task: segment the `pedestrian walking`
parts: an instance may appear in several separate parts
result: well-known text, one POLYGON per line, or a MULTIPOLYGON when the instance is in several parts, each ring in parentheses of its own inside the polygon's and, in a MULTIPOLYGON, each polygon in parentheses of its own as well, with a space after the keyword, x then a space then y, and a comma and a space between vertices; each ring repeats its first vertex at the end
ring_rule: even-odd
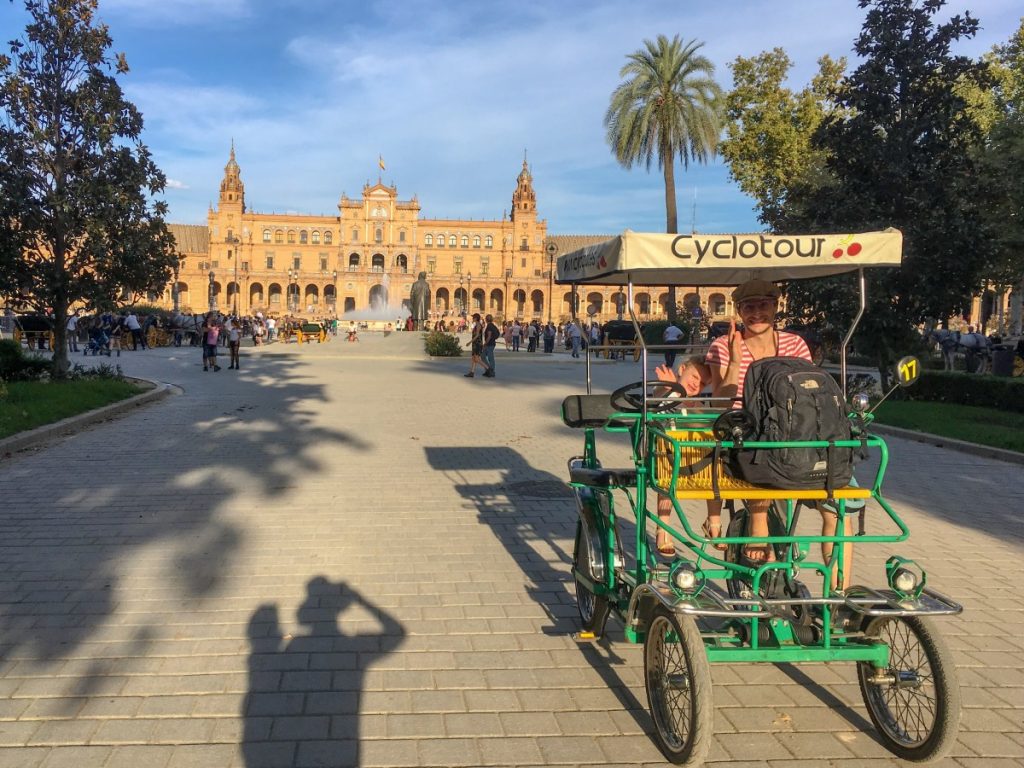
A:
POLYGON ((66 325, 68 350, 71 352, 78 352, 77 338, 78 332, 79 313, 76 308, 68 318, 66 325))
POLYGON ((229 369, 239 370, 239 358, 241 335, 241 331, 237 319, 230 319, 228 325, 228 342, 230 358, 230 362, 229 369))
POLYGON ((489 369, 483 373, 484 377, 494 378, 496 374, 494 351, 497 340, 501 334, 493 321, 492 315, 488 314, 485 319, 486 323, 484 327, 483 338, 482 360, 489 369))
POLYGON ((471 365, 469 370, 464 376, 470 378, 475 377, 475 370, 478 365, 484 369, 483 374, 485 377, 490 369, 486 362, 482 359, 483 351, 483 340, 485 327, 481 320, 479 312, 472 315, 471 336, 469 344, 471 348, 471 365))

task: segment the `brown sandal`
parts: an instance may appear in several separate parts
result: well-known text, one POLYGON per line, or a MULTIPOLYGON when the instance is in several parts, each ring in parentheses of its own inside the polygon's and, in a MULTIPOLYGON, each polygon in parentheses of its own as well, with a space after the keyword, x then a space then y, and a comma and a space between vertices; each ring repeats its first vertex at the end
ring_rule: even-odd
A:
MULTIPOLYGON (((703 536, 709 539, 717 539, 722 537, 722 529, 720 523, 712 525, 706 517, 701 527, 703 536)), ((727 551, 727 545, 720 543, 712 543, 713 549, 720 551, 727 551)))
POLYGON ((676 554, 675 546, 671 538, 667 536, 663 538, 659 534, 656 538, 656 549, 659 554, 665 557, 674 557, 676 554))
POLYGON ((742 546, 741 550, 743 557, 751 563, 757 566, 776 561, 773 545, 766 543, 747 543, 742 546), (755 557, 750 556, 756 553, 760 556, 755 557))

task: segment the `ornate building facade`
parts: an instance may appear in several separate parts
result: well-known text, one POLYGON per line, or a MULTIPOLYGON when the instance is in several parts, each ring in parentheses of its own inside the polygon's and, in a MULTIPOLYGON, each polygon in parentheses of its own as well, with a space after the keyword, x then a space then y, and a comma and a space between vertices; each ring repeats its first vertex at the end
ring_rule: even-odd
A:
MULTIPOLYGON (((348 312, 379 311, 381 319, 396 319, 420 271, 427 273, 434 319, 466 311, 492 314, 499 319, 563 320, 570 316, 572 293, 567 287, 554 285, 552 270, 556 256, 607 238, 611 235, 548 235, 546 220, 539 218, 532 176, 525 158, 513 191, 510 213, 494 220, 421 218, 417 196, 402 201, 395 187, 379 182, 365 185, 359 198, 339 197, 336 216, 260 213, 247 209, 241 171, 232 146, 221 184, 217 206, 209 207, 207 225, 170 225, 183 257, 175 282, 164 292, 162 303, 196 313, 213 309, 240 314, 296 315, 311 318, 341 316, 348 312)), ((604 321, 629 312, 624 289, 582 286, 577 312, 604 321)), ((677 288, 677 301, 711 319, 731 313, 730 289, 677 288)), ((638 289, 633 298, 633 309, 641 319, 664 318, 668 294, 666 289, 638 289)))

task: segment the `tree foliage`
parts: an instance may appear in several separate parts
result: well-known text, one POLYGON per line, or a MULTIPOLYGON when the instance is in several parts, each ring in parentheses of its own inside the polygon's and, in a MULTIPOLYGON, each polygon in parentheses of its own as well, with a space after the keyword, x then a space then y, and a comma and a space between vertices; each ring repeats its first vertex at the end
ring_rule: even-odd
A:
MULTIPOLYGON (((860 6, 869 10, 854 49, 862 63, 835 89, 834 98, 840 109, 822 120, 812 143, 826 154, 827 179, 818 186, 801 181, 788 194, 798 204, 788 205, 780 227, 782 231, 856 231, 898 227, 905 235, 902 268, 867 270, 869 305, 859 330, 859 349, 875 356, 882 371, 912 342, 915 324, 961 312, 980 287, 994 255, 978 196, 978 170, 975 158, 983 138, 978 122, 972 119, 964 95, 965 84, 983 91, 989 86, 986 66, 951 52, 954 42, 975 35, 979 22, 968 14, 952 16, 945 24, 933 21, 945 0, 860 0, 860 6)), ((856 291, 851 277, 790 284, 787 290, 788 308, 802 319, 821 322, 827 312, 833 325, 844 324, 854 315, 856 291)))
POLYGON ((777 230, 783 221, 785 209, 796 202, 790 200, 789 191, 800 182, 820 185, 816 180, 823 174, 828 150, 813 144, 814 134, 824 119, 840 109, 831 99, 846 67, 845 59, 834 60, 827 56, 818 59, 819 69, 810 86, 795 93, 784 85, 793 62, 782 48, 776 48, 749 58, 739 57, 731 64, 734 86, 725 97, 726 137, 719 146, 719 152, 729 165, 730 174, 739 187, 756 201, 759 219, 771 230, 777 230))
MULTIPOLYGON (((678 232, 674 163, 678 156, 685 170, 691 162, 706 163, 714 157, 721 128, 722 90, 715 80, 713 63, 698 52, 703 45, 694 39, 684 45, 677 35, 671 40, 660 34, 655 41, 644 40, 644 48, 628 55, 619 76, 626 79, 614 90, 604 121, 608 141, 618 161, 627 169, 641 162, 649 169, 654 161, 663 170, 666 210, 666 233, 678 232)), ((675 287, 670 285, 667 307, 670 321, 674 321, 676 313, 675 287)))
POLYGON ((165 179, 140 139, 144 120, 134 105, 125 99, 116 77, 129 72, 123 55, 111 56, 109 30, 95 19, 97 0, 25 0, 30 19, 23 39, 10 42, 10 56, 0 56, 0 290, 10 302, 53 313, 58 342, 54 354, 54 373, 61 376, 68 368, 64 331, 69 305, 79 301, 95 306, 112 304, 125 294, 162 289, 178 260, 174 240, 164 222, 165 204, 152 198, 164 189, 165 179))

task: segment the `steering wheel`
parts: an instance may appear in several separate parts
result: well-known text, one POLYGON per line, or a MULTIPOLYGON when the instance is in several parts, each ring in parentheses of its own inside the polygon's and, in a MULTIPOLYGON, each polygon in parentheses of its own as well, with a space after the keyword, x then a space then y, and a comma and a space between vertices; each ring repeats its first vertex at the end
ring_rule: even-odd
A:
POLYGON ((753 416, 749 411, 742 409, 731 409, 724 412, 715 420, 713 427, 713 434, 717 440, 726 441, 732 441, 738 445, 742 445, 743 440, 756 433, 757 425, 753 416))
MULTIPOLYGON (((675 393, 683 397, 691 397, 682 386, 676 382, 655 380, 647 382, 647 387, 645 392, 643 381, 638 381, 622 386, 610 394, 611 405, 616 411, 624 413, 642 413, 645 400, 664 397, 671 393, 675 393), (662 394, 655 394, 654 389, 665 390, 662 394)), ((680 404, 677 399, 673 398, 668 400, 648 402, 647 411, 651 413, 657 413, 669 411, 677 408, 680 404)))

